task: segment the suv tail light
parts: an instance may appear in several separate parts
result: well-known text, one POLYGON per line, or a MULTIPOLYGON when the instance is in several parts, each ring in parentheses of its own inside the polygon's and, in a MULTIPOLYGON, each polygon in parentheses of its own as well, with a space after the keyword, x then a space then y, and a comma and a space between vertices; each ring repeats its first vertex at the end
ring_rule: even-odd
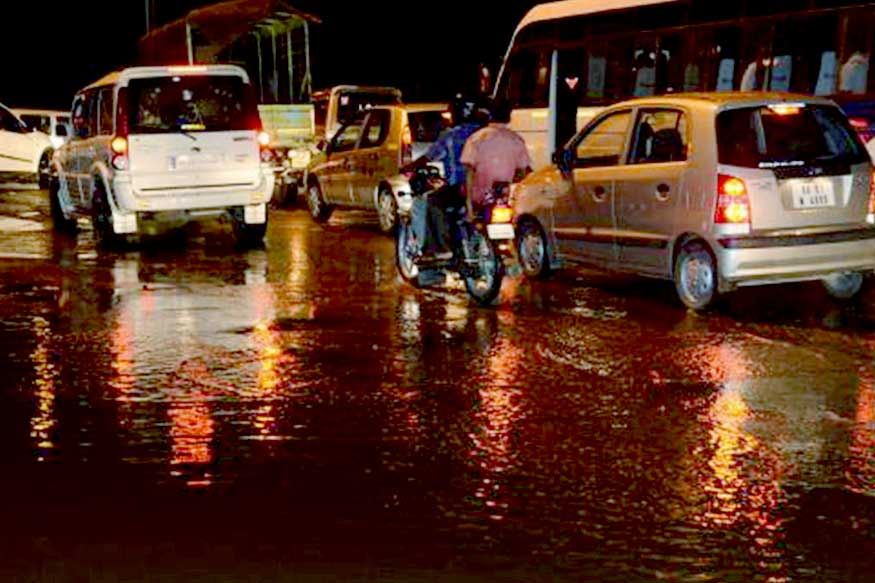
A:
POLYGON ((110 144, 112 153, 111 164, 114 169, 119 170, 127 170, 129 165, 128 154, 129 119, 128 110, 128 91, 126 87, 122 87, 118 91, 116 99, 116 104, 115 135, 110 144))
POLYGON ((738 178, 720 174, 718 178, 718 193, 715 214, 715 224, 750 224, 750 203, 745 182, 738 178))

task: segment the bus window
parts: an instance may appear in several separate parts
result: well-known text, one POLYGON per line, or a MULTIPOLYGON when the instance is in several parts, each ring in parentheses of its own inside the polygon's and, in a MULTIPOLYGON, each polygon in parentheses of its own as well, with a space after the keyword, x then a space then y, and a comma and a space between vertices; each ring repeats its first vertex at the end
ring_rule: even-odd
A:
POLYGON ((664 56, 657 53, 657 47, 655 41, 651 39, 640 40, 636 39, 632 53, 633 57, 632 62, 633 84, 631 94, 636 97, 650 96, 654 95, 656 88, 656 79, 657 61, 664 61, 664 56))
POLYGON ((696 36, 691 28, 667 35, 660 39, 656 76, 656 92, 661 93, 673 93, 687 91, 696 91, 700 89, 701 71, 696 44, 696 36))
POLYGON ((507 92, 507 96, 511 103, 515 103, 522 107, 546 107, 549 89, 550 69, 550 60, 545 50, 525 49, 510 58, 507 92))
POLYGON ((841 53, 841 67, 839 71, 838 87, 839 93, 864 94, 869 90, 870 62, 873 49, 873 26, 875 18, 870 10, 849 12, 842 19, 840 36, 844 41, 841 53))
POLYGON ((739 58, 740 37, 741 33, 739 29, 733 26, 725 27, 701 26, 695 29, 695 52, 690 53, 702 62, 701 83, 701 88, 707 91, 715 91, 722 92, 735 90, 739 58))
MULTIPOLYGON (((839 22, 833 13, 823 13, 816 15, 804 15, 790 18, 777 24, 775 39, 775 55, 793 55, 792 74, 789 89, 800 93, 822 95, 830 95, 835 93, 837 74, 836 36, 839 22)), ((773 74, 772 89, 779 89, 775 82, 773 74)))
POLYGON ((769 87, 769 77, 772 64, 772 23, 759 23, 744 26, 743 33, 744 37, 748 42, 743 45, 741 53, 741 78, 739 86, 740 91, 749 91, 764 90, 769 87))

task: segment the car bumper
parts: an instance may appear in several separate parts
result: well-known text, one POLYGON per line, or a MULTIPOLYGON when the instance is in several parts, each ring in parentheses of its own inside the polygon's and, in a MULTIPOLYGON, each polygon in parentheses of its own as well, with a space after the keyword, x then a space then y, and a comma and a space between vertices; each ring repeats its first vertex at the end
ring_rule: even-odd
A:
POLYGON ((217 187, 184 189, 149 192, 148 196, 144 196, 134 189, 129 176, 117 175, 113 181, 113 193, 118 211, 123 213, 221 209, 237 206, 255 205, 268 203, 272 196, 275 177, 269 169, 261 171, 261 181, 257 184, 231 188, 217 187))
POLYGON ((777 239, 770 244, 764 240, 752 240, 754 244, 745 244, 743 239, 738 239, 736 247, 728 246, 725 240, 717 248, 717 257, 721 278, 726 287, 813 280, 838 272, 875 272, 875 229, 870 233, 859 233, 852 237, 841 237, 825 238, 825 242, 809 242, 794 245, 777 239))

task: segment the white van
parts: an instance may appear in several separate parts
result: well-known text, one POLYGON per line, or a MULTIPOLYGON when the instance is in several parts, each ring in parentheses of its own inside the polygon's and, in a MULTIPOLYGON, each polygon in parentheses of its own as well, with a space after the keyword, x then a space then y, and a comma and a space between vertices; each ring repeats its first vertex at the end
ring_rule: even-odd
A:
POLYGON ((37 131, 30 130, 11 110, 0 104, 0 175, 8 175, 13 177, 24 176, 35 176, 43 189, 47 186, 52 152, 52 146, 47 135, 37 131))
POLYGON ((48 135, 53 148, 57 150, 69 139, 71 128, 70 116, 69 112, 37 109, 25 109, 17 108, 14 111, 31 131, 37 131, 48 135))
POLYGON ((131 67, 113 74, 82 90, 75 98, 72 110, 73 138, 57 152, 50 194, 53 218, 58 229, 74 230, 77 216, 90 216, 98 242, 111 245, 122 241, 128 235, 153 231, 156 224, 179 226, 193 219, 230 216, 238 240, 246 245, 262 241, 267 225, 267 206, 273 191, 273 172, 262 151, 268 140, 262 130, 255 99, 246 71, 234 65, 131 67))

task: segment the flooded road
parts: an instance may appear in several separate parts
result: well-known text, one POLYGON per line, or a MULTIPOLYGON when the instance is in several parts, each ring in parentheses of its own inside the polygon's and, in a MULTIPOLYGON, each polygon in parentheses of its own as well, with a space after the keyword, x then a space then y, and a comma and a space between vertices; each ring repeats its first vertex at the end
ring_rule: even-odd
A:
POLYGON ((459 288, 420 291, 402 284, 395 273, 392 241, 378 234, 375 218, 343 212, 322 228, 298 210, 274 211, 264 250, 236 251, 227 225, 206 227, 116 252, 97 251, 87 227, 75 239, 52 233, 44 192, 0 190, 0 525, 0 580, 295 581, 872 581, 875 565, 875 287, 850 306, 832 302, 816 284, 744 290, 714 314, 696 315, 679 308, 670 285, 579 270, 546 282, 506 281, 500 308, 478 309, 459 288))

